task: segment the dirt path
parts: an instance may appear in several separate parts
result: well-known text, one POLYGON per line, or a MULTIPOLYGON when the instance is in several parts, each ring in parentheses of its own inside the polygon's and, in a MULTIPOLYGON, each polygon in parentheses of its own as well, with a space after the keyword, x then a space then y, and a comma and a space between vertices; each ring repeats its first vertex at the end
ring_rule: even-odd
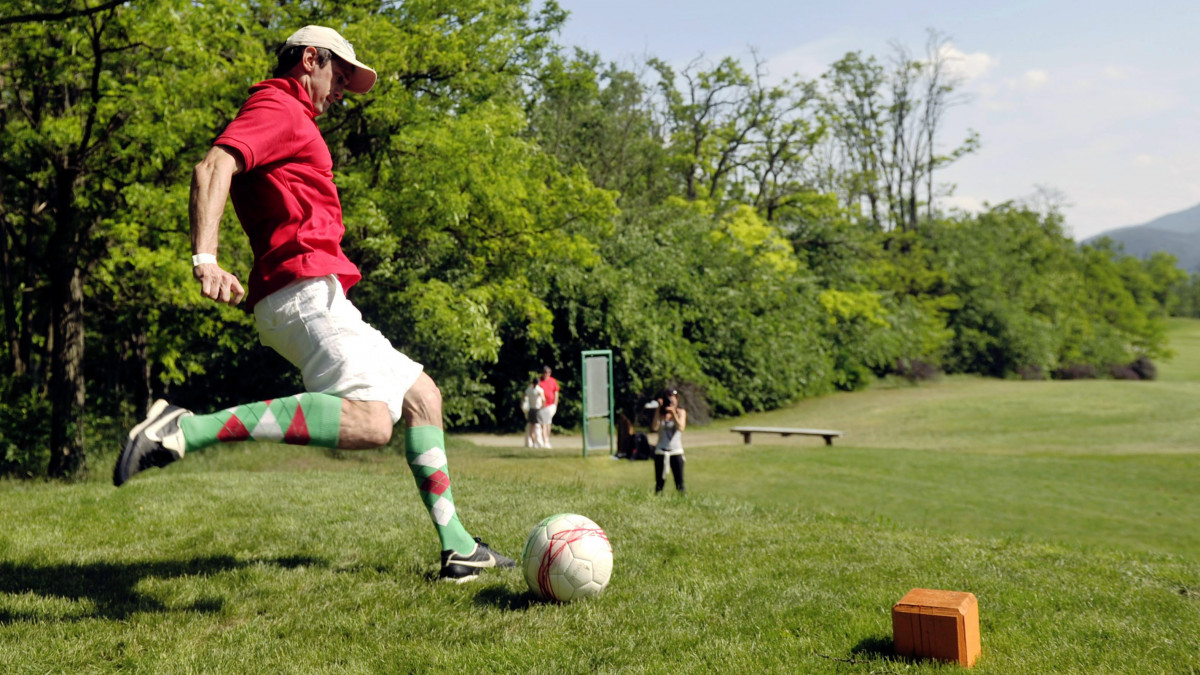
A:
MULTIPOLYGON (((450 436, 468 441, 477 445, 487 447, 501 447, 520 448, 524 447, 524 435, 519 433, 505 434, 477 433, 449 433, 450 436)), ((685 448, 718 445, 738 444, 742 442, 741 436, 727 431, 689 430, 685 432, 684 440, 685 448)), ((553 448, 582 448, 582 437, 577 434, 555 434, 551 440, 553 448)))

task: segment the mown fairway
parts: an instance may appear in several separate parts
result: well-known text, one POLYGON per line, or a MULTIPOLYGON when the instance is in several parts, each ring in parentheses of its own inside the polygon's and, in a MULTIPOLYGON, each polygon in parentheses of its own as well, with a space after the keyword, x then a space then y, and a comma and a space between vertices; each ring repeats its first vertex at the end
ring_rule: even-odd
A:
POLYGON ((452 439, 450 450, 456 502, 468 528, 506 553, 518 554, 527 531, 543 516, 562 511, 583 512, 606 528, 617 553, 613 581, 606 593, 593 601, 562 606, 534 602, 518 569, 462 586, 435 584, 437 544, 402 457, 387 452, 334 457, 320 451, 250 444, 211 450, 115 489, 106 483, 111 457, 94 460, 96 479, 80 484, 0 482, 0 673, 49 672, 925 672, 944 667, 892 657, 890 606, 913 586, 972 591, 980 599, 983 651, 976 673, 1197 672, 1200 662, 1200 323, 1179 321, 1172 332, 1179 356, 1152 382, 1028 382, 951 379, 918 387, 894 386, 815 400, 736 423, 839 428, 848 434, 830 449, 813 439, 759 437, 745 447, 725 422, 688 431, 688 497, 652 496, 650 464, 579 458, 576 444, 562 437, 552 452, 452 439))

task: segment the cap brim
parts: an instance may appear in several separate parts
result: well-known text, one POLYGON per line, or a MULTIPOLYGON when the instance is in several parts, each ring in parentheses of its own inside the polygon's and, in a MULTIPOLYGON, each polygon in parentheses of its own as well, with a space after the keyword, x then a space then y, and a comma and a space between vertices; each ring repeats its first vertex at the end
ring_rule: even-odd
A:
POLYGON ((371 90, 377 79, 377 75, 376 71, 354 59, 348 59, 341 57, 342 59, 356 67, 346 88, 353 93, 364 94, 371 90))

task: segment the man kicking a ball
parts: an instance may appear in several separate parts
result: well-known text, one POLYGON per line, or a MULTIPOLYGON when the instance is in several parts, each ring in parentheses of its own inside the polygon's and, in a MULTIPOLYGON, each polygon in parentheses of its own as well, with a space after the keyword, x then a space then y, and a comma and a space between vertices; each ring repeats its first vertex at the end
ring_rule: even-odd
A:
POLYGON ((314 119, 349 92, 367 93, 376 81, 377 73, 357 60, 352 45, 331 28, 308 26, 292 34, 280 49, 273 78, 254 85, 245 104, 195 169, 190 194, 190 218, 194 273, 206 298, 236 306, 246 293, 238 279, 217 263, 219 223, 229 196, 254 252, 247 305, 253 311, 261 343, 279 352, 302 371, 306 394, 242 405, 213 414, 197 415, 159 400, 154 403, 146 419, 131 431, 113 473, 117 487, 142 470, 167 465, 189 452, 216 444, 251 439, 346 449, 377 448, 389 442, 396 421, 405 420, 405 454, 442 545, 440 578, 460 582, 475 579, 482 568, 515 566, 513 562, 470 535, 460 522, 453 503, 444 444, 441 392, 420 365, 396 350, 382 334, 365 322, 344 294, 362 276, 340 246, 344 230, 330 153, 314 119))

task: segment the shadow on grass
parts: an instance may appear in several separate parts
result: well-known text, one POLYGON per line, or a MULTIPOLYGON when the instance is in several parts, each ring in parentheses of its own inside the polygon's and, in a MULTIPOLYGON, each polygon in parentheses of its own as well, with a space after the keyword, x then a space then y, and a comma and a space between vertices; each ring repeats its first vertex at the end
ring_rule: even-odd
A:
POLYGON ((915 664, 917 660, 895 654, 894 640, 889 637, 869 637, 862 640, 851 649, 851 659, 832 659, 856 664, 882 661, 906 664, 915 664))
MULTIPOLYGON (((141 581, 152 578, 165 579, 200 576, 208 576, 261 564, 273 565, 283 568, 323 565, 324 561, 301 556, 292 556, 267 560, 251 560, 239 561, 229 556, 212 556, 188 560, 121 563, 59 564, 17 564, 0 561, 0 594, 34 594, 42 597, 84 602, 84 613, 68 612, 62 619, 96 618, 122 620, 137 612, 189 611, 211 613, 220 611, 225 603, 219 598, 200 598, 187 607, 168 607, 155 599, 139 593, 136 588, 141 581)), ((47 611, 16 613, 0 609, 0 626, 16 622, 50 618, 47 611)))
POLYGON ((504 611, 525 611, 532 606, 547 604, 547 602, 540 599, 531 591, 517 592, 501 585, 494 585, 483 589, 475 596, 475 604, 493 606, 504 611))
POLYGON ((892 638, 882 637, 870 637, 862 640, 851 649, 851 653, 855 656, 889 659, 896 659, 894 642, 892 638))

